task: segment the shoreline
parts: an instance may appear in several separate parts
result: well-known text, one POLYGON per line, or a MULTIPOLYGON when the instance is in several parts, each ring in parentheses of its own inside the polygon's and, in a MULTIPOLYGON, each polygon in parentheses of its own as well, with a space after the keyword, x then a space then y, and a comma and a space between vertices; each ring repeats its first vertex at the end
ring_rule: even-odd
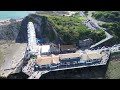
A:
MULTIPOLYGON (((23 18, 18 18, 17 19, 16 18, 14 19, 14 18, 8 18, 8 19, 0 19, 0 26, 8 25, 11 24, 11 22, 19 22, 22 21, 24 19, 24 17, 23 18), (10 20, 13 20, 13 21, 10 20)), ((69 14, 65 16, 70 16, 76 13, 76 12, 68 11, 69 14)), ((29 14, 35 14, 40 11, 39 11, 32 12, 28 14, 27 17, 29 14)), ((26 17, 26 16, 25 16, 26 17)))
POLYGON ((0 26, 2 26, 11 24, 11 21, 9 20, 14 20, 14 22, 19 22, 23 20, 24 18, 30 14, 35 14, 36 12, 37 11, 33 12, 32 12, 22 18, 16 18, 18 19, 14 18, 16 19, 12 18, 4 19, 0 19, 0 26))
POLYGON ((23 18, 15 19, 10 19, 12 18, 8 19, 0 20, 0 26, 7 25, 11 24, 12 23, 11 20, 14 20, 14 22, 19 22, 23 20, 23 18))

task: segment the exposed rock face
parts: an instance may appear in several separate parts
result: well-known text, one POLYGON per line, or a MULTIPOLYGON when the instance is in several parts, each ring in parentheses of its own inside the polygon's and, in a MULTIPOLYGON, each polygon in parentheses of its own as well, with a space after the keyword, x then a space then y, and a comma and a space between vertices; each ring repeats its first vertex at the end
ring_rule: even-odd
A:
POLYGON ((52 43, 59 43, 58 40, 59 42, 58 38, 59 39, 56 31, 54 27, 54 25, 53 25, 48 21, 47 17, 43 16, 40 16, 33 14, 30 15, 24 18, 22 22, 21 21, 21 26, 20 31, 16 40, 16 42, 27 42, 27 26, 28 22, 32 21, 34 24, 35 29, 36 33, 36 37, 39 39, 43 39, 46 43, 54 42, 52 43))
POLYGON ((44 24, 46 23, 42 22, 42 18, 34 15, 30 15, 26 17, 25 17, 21 23, 20 31, 16 40, 16 42, 21 42, 19 43, 26 42, 27 42, 28 38, 27 37, 27 26, 28 22, 32 21, 34 24, 34 25, 36 32, 36 37, 40 39, 41 38, 45 35, 42 34, 43 31, 42 26, 43 28, 42 24, 46 25, 44 24))
POLYGON ((28 21, 28 17, 27 17, 23 19, 21 23, 20 32, 19 30, 18 37, 16 38, 16 42, 19 43, 23 43, 27 41, 27 27, 28 21))
POLYGON ((1 25, 0 28, 0 40, 15 40, 16 39, 19 32, 21 22, 16 22, 12 23, 8 25, 1 25))
POLYGON ((36 37, 39 39, 43 39, 46 43, 51 43, 49 42, 55 43, 57 44, 61 42, 61 41, 55 29, 56 29, 54 25, 50 22, 46 16, 41 16, 33 14, 31 14, 27 16, 20 22, 12 22, 12 23, 8 25, 0 26, 0 40, 14 40, 18 43, 27 43, 28 38, 27 37, 27 26, 28 22, 32 21, 34 24, 36 33, 36 37))

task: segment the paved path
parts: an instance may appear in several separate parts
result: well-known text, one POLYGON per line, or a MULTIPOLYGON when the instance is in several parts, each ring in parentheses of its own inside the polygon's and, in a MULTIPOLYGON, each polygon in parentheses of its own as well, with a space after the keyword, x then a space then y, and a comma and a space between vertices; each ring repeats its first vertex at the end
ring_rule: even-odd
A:
POLYGON ((95 19, 92 17, 92 13, 96 12, 94 11, 89 11, 88 14, 87 18, 93 21, 94 22, 96 22, 98 24, 104 24, 106 22, 100 21, 99 21, 95 19))
MULTIPOLYGON (((99 21, 98 21, 92 17, 92 13, 95 11, 90 11, 88 12, 88 16, 85 15, 83 11, 79 12, 83 14, 80 15, 85 16, 89 19, 87 20, 90 20, 93 24, 94 22, 94 25, 96 26, 94 27, 94 26, 90 25, 87 26, 92 29, 91 27, 93 27, 95 28, 96 27, 98 27, 98 28, 103 30, 104 31, 105 31, 106 37, 106 38, 91 46, 90 48, 92 48, 99 45, 100 44, 107 41, 108 40, 114 37, 108 33, 101 27, 100 28, 99 24, 103 24, 105 22, 99 21)), ((88 22, 88 24, 89 24, 89 23, 88 22)))
POLYGON ((93 45, 89 48, 92 48, 99 45, 100 44, 112 38, 113 36, 112 37, 109 33, 105 32, 106 36, 106 38, 93 45))
POLYGON ((89 11, 88 14, 88 19, 90 19, 94 24, 95 22, 95 24, 98 28, 103 30, 104 31, 105 31, 106 37, 106 38, 91 46, 90 48, 92 48, 110 39, 114 37, 111 35, 103 29, 103 28, 98 25, 101 24, 105 23, 106 22, 99 21, 93 18, 92 17, 92 13, 95 11, 89 11))

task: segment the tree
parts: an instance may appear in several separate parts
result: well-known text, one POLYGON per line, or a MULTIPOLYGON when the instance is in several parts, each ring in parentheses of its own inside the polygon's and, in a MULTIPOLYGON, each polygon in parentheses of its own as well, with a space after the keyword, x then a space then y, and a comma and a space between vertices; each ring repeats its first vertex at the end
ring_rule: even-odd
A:
POLYGON ((83 23, 82 25, 82 23, 78 18, 74 17, 69 17, 63 16, 65 17, 61 16, 50 16, 50 15, 47 17, 48 19, 52 24, 52 25, 56 27, 56 30, 60 38, 65 42, 67 43, 65 44, 72 44, 78 42, 79 39, 83 39, 81 40, 89 38, 93 38, 93 42, 95 39, 95 42, 99 40, 103 38, 104 34, 99 34, 102 36, 97 40, 98 36, 99 37, 97 32, 101 31, 102 30, 94 31, 96 32, 89 30, 88 29, 83 23))

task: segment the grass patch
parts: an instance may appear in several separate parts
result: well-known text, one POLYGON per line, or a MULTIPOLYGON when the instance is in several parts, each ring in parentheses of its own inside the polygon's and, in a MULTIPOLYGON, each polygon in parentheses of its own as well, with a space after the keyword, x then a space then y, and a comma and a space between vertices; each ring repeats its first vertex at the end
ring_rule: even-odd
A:
POLYGON ((107 22, 119 22, 120 20, 120 11, 96 11, 93 15, 96 19, 107 22))
POLYGON ((120 79, 120 61, 111 61, 109 64, 108 69, 106 74, 108 79, 120 79))
POLYGON ((111 55, 116 55, 120 54, 120 52, 113 52, 115 53, 111 53, 111 55))
POLYGON ((31 57, 29 58, 33 59, 37 59, 37 56, 35 55, 31 55, 31 57))
POLYGON ((98 42, 96 41, 103 39, 105 34, 103 33, 105 32, 101 32, 101 30, 94 31, 90 30, 88 30, 88 28, 80 21, 85 20, 87 19, 84 17, 75 17, 77 16, 73 17, 61 16, 57 16, 45 15, 47 16, 49 21, 56 27, 56 31, 58 32, 60 36, 66 44, 72 44, 78 42, 79 38, 80 39, 92 38, 94 41, 98 42), (97 37, 97 36, 101 36, 102 37, 97 37), (99 40, 94 39, 96 38, 99 40), (101 35, 98 35, 99 34, 101 35))
POLYGON ((4 60, 3 58, 3 54, 0 50, 0 66, 2 64, 4 60))
POLYGON ((82 21, 85 20, 87 20, 87 18, 85 17, 79 17, 78 19, 82 21))
POLYGON ((42 20, 42 26, 41 24, 43 31, 43 32, 50 40, 51 41, 55 40, 56 38, 55 32, 53 32, 53 29, 57 32, 59 36, 62 40, 62 41, 66 42, 63 44, 73 44, 78 43, 79 40, 88 39, 86 38, 91 38, 95 43, 103 39, 104 37, 105 39, 105 33, 101 30, 90 30, 82 23, 82 19, 83 20, 87 19, 85 17, 75 16, 69 16, 71 17, 65 16, 50 15, 46 14, 42 15, 40 14, 35 15, 39 17, 40 15, 43 19, 42 20))

